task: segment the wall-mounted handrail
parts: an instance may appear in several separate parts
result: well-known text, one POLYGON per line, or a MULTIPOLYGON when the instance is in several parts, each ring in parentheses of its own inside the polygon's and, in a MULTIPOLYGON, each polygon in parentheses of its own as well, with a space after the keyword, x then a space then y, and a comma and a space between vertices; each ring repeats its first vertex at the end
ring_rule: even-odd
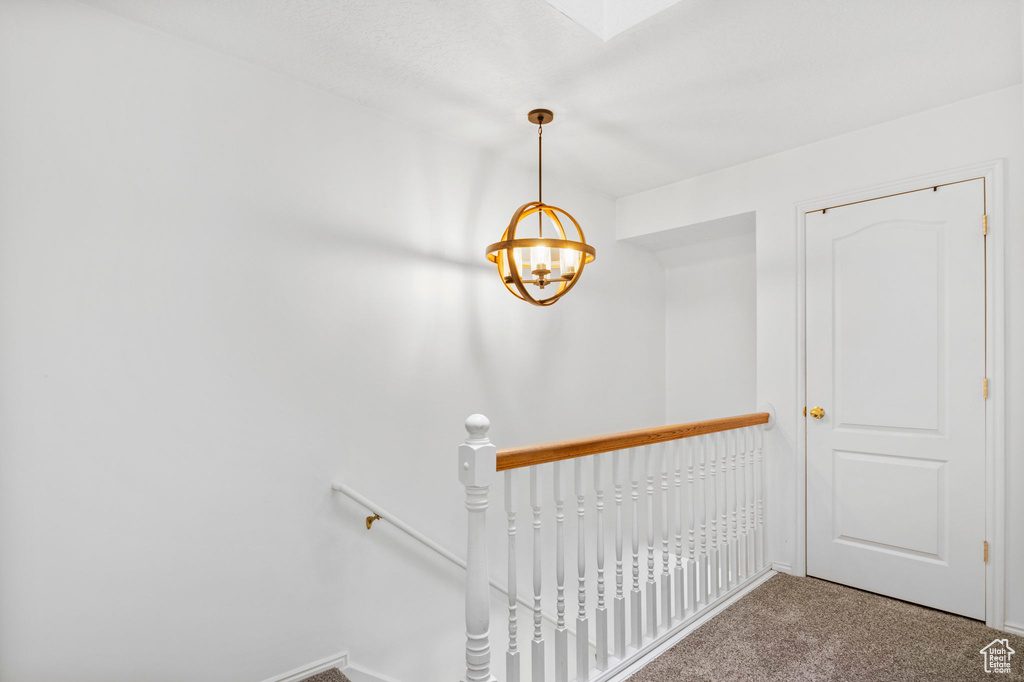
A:
MULTIPOLYGON (((335 481, 332 485, 332 490, 342 493, 407 535, 465 571, 468 563, 452 552, 423 534, 382 507, 359 493, 349 486, 335 481)), ((490 586, 507 597, 509 593, 508 587, 494 579, 489 579, 490 586)), ((523 598, 517 597, 517 603, 529 609, 533 609, 532 605, 523 598)), ((556 621, 554 616, 545 612, 542 617, 554 625, 556 621)), ((575 631, 571 629, 570 634, 575 637, 575 631)))
POLYGON ((608 452, 668 441, 769 423, 772 416, 768 411, 749 414, 605 435, 499 450, 497 454, 497 471, 502 471, 608 452))
MULTIPOLYGON (((467 565, 465 561, 441 545, 429 538, 376 503, 371 501, 347 485, 335 481, 332 485, 332 491, 341 492, 395 527, 449 561, 465 570, 467 565)), ((493 586, 507 595, 507 589, 493 581, 493 586)))

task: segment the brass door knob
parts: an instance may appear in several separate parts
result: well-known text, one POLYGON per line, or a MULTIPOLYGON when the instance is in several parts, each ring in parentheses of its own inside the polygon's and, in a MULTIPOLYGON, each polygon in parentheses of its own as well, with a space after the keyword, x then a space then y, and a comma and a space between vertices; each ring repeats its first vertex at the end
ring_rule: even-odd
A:
POLYGON ((825 410, 820 407, 815 407, 810 410, 810 414, 813 418, 818 419, 822 419, 825 415, 825 410))

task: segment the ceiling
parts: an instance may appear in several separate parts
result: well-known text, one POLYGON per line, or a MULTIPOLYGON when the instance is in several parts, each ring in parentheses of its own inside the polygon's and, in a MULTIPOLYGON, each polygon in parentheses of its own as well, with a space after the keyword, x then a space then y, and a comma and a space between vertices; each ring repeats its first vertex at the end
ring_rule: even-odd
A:
MULTIPOLYGON (((646 7, 671 5, 605 41, 544 0, 85 0, 82 2, 287 75, 431 131, 487 149, 524 165, 533 163, 535 133, 524 114, 534 107, 553 108, 557 117, 545 136, 545 171, 615 198, 627 195, 1021 82, 1021 6, 1018 0, 686 0, 674 3, 644 0, 646 7)), ((556 0, 564 9, 604 0, 556 0)))
POLYGON ((551 5, 604 41, 608 40, 630 28, 646 20, 682 0, 545 0, 551 5))

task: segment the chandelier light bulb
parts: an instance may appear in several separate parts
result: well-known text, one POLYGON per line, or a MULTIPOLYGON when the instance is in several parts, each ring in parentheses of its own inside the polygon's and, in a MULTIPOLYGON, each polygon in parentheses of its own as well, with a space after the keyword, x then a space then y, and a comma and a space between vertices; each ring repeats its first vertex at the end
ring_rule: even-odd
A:
POLYGON ((544 246, 534 246, 532 249, 531 260, 535 264, 533 268, 534 273, 540 270, 547 269, 550 273, 550 247, 544 246))
POLYGON ((578 263, 579 253, 571 249, 561 249, 560 258, 560 276, 563 278, 570 278, 575 274, 578 263))

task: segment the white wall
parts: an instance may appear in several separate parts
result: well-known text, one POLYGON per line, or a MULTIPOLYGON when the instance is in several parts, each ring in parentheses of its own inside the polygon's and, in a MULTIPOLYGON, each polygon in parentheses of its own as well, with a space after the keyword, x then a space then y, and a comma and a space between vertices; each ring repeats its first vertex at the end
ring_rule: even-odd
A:
POLYGON ((659 258, 665 266, 666 400, 666 423, 679 423, 747 413, 756 411, 756 279, 755 234, 751 232, 703 241, 659 252, 659 258))
POLYGON ((531 307, 508 295, 481 254, 535 188, 534 168, 517 168, 268 72, 64 0, 0 2, 0 573, 0 680, 257 681, 345 649, 365 666, 405 680, 455 680, 463 661, 462 575, 381 523, 367 534, 362 509, 328 491, 333 477, 343 480, 461 553, 466 519, 454 462, 465 416, 478 411, 491 416, 496 443, 507 445, 653 425, 664 416, 664 306, 661 268, 650 252, 615 241, 613 202, 550 177, 545 193, 576 214, 599 256, 574 292, 550 310, 531 307))
POLYGON ((1017 86, 806 146, 620 200, 617 205, 619 238, 630 238, 755 210, 757 214, 757 402, 770 401, 777 409, 780 428, 771 433, 770 474, 771 556, 774 561, 791 565, 795 557, 794 529, 796 525, 794 451, 802 421, 798 416, 797 379, 796 204, 806 200, 998 158, 1006 159, 1002 206, 989 206, 989 214, 1002 216, 1005 228, 1006 300, 1008 365, 1007 408, 1007 586, 1006 621, 1020 628, 1024 621, 1024 499, 1012 492, 1024 489, 1024 420, 1017 419, 1024 401, 1024 273, 1018 265, 1024 261, 1024 206, 1021 192, 1022 136, 1022 91, 1017 86))

